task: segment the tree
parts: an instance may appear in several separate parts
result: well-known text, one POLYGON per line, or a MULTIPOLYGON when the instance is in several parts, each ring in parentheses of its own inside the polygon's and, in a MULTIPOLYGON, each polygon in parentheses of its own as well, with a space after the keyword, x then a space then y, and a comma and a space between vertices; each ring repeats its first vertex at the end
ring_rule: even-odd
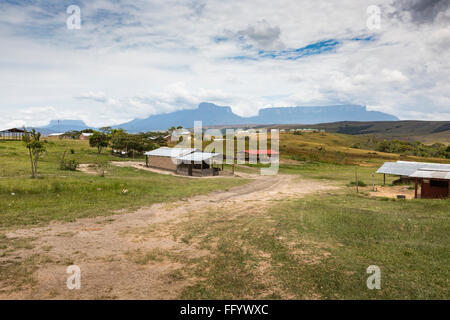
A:
POLYGON ((98 130, 102 133, 109 135, 111 135, 111 134, 113 130, 111 127, 107 126, 108 127, 102 127, 98 130))
POLYGON ((125 151, 129 155, 135 156, 135 154, 141 154, 145 151, 155 149, 155 143, 147 139, 145 134, 128 134, 122 130, 118 130, 113 132, 111 140, 111 146, 113 150, 118 150, 125 151))
POLYGON ((45 152, 46 148, 44 143, 40 141, 41 134, 34 129, 30 132, 24 129, 24 133, 22 139, 29 151, 29 154, 31 165, 32 178, 36 178, 37 174, 38 162, 44 152, 45 152))
POLYGON ((107 147, 109 143, 109 137, 107 134, 98 132, 99 131, 95 131, 90 137, 89 139, 89 143, 91 147, 96 147, 98 150, 98 154, 100 154, 102 150, 102 148, 107 147))

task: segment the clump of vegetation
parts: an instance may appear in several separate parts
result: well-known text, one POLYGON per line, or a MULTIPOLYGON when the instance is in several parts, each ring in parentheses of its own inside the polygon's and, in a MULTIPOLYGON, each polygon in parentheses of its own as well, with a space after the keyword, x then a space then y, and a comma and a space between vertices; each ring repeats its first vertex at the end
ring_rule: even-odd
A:
POLYGON ((95 162, 95 166, 100 173, 100 176, 103 177, 104 177, 106 172, 106 168, 108 167, 108 161, 100 158, 97 158, 95 162))
POLYGON ((78 161, 74 159, 72 159, 65 161, 61 161, 60 165, 60 169, 63 170, 76 171, 79 165, 78 161))
MULTIPOLYGON (((60 169, 63 170, 76 171, 79 165, 79 163, 77 160, 73 159, 65 160, 66 151, 64 151, 63 155, 60 162, 60 169)), ((74 154, 74 150, 72 149, 71 148, 71 153, 74 154)))
POLYGON ((89 143, 91 147, 96 147, 99 155, 101 153, 102 149, 108 147, 110 138, 107 133, 95 131, 89 139, 89 143))
MULTIPOLYGON (((121 155, 130 156, 134 157, 137 155, 142 155, 145 151, 152 150, 158 147, 159 143, 151 141, 150 138, 157 138, 150 133, 130 134, 126 132, 122 129, 114 129, 111 133, 111 146, 113 153, 117 153, 121 155)), ((165 144, 166 142, 163 138, 162 141, 158 141, 165 144)), ((159 140, 161 140, 159 136, 159 140)))
POLYGON ((435 143, 431 145, 426 145, 418 141, 414 142, 410 142, 397 140, 384 140, 380 141, 375 139, 372 137, 365 142, 361 142, 355 143, 350 146, 351 148, 372 150, 382 152, 391 153, 395 153, 403 155, 408 155, 424 157, 428 157, 445 158, 450 159, 450 146, 440 143, 435 143))
POLYGON ((360 180, 358 180, 357 184, 355 181, 351 181, 347 186, 349 187, 358 185, 358 186, 362 187, 366 187, 367 185, 366 183, 360 180))

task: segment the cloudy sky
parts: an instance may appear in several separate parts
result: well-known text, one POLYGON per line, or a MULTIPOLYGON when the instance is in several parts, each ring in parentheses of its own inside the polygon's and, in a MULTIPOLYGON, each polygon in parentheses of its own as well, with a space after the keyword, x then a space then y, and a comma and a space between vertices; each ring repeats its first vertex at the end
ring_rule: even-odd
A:
POLYGON ((368 109, 388 112, 402 119, 450 120, 450 0, 356 0, 324 1, 280 0, 271 2, 252 0, 207 0, 195 1, 147 0, 52 1, 28 0, 14 1, 0 0, 0 127, 45 125, 52 119, 80 119, 93 126, 117 124, 155 114, 196 107, 202 101, 231 106, 234 112, 242 116, 256 115, 260 108, 275 106, 355 104, 367 105, 368 109), (75 11, 66 9, 72 4, 80 7, 81 27, 76 29, 75 11), (374 5, 380 10, 379 24, 374 5))

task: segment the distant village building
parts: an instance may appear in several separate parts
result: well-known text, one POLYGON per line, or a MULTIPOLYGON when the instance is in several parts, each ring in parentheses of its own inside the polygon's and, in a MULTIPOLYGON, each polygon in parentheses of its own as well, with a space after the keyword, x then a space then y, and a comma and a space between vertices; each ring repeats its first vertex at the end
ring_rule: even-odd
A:
POLYGON ((89 140, 89 138, 94 134, 92 133, 81 133, 79 137, 79 140, 89 140))
POLYGON ((48 138, 57 138, 61 139, 66 138, 64 139, 69 139, 71 138, 67 136, 63 133, 50 133, 52 134, 48 134, 48 138))
POLYGON ((450 164, 429 163, 421 162, 398 161, 396 162, 385 162, 377 171, 377 173, 396 175, 400 176, 400 179, 409 179, 415 181, 415 198, 418 198, 418 183, 421 187, 420 198, 448 198, 450 195, 450 164))
POLYGON ((23 129, 15 128, 12 128, 8 129, 0 130, 0 140, 22 140, 23 134, 24 134, 24 130, 23 129))

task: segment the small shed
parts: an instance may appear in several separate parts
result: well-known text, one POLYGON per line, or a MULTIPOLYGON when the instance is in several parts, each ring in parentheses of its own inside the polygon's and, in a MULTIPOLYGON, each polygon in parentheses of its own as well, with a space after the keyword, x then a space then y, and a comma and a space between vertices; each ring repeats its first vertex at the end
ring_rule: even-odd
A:
POLYGON ((415 179, 415 198, 417 198, 418 181, 420 181, 421 189, 420 198, 448 198, 450 195, 450 168, 448 169, 440 168, 442 169, 420 168, 410 175, 410 177, 415 179))
POLYGON ((8 129, 0 130, 0 140, 13 140, 11 141, 18 140, 22 140, 23 134, 24 134, 24 130, 23 129, 15 128, 12 128, 8 129))
POLYGON ((418 184, 422 185, 421 186, 420 198, 445 198, 450 196, 450 188, 449 184, 450 178, 450 164, 418 162, 402 161, 395 162, 386 162, 375 172, 384 174, 399 175, 401 179, 413 180, 415 183, 415 198, 418 198, 418 184))

